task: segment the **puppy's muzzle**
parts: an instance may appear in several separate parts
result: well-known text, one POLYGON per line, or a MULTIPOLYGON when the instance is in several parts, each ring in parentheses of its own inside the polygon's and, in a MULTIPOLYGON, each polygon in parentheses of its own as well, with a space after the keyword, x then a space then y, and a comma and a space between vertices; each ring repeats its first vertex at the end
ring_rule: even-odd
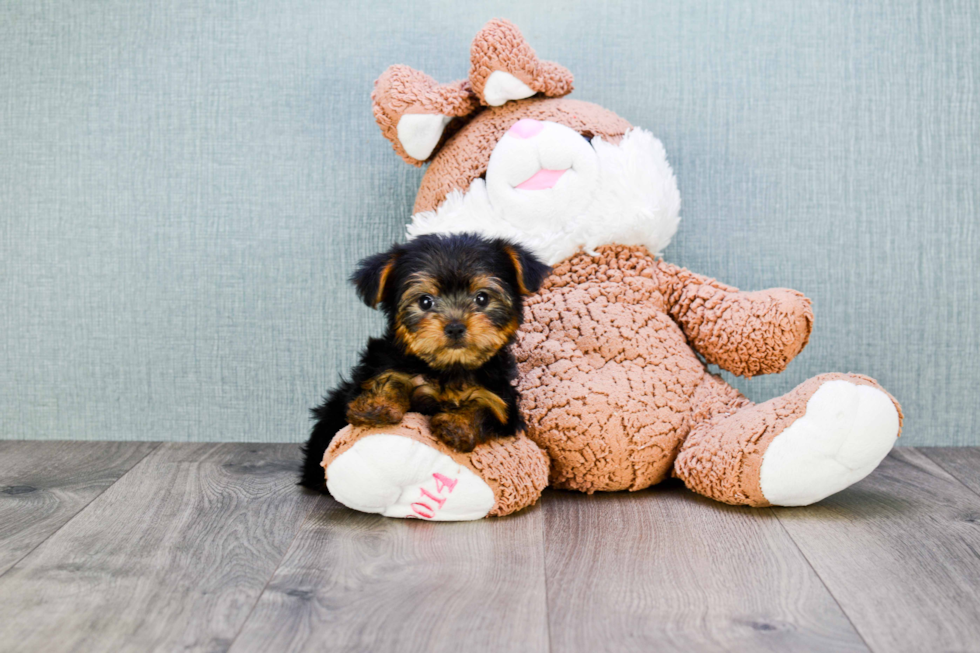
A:
POLYGON ((444 332, 446 336, 453 344, 457 344, 466 334, 466 327, 462 322, 453 320, 444 327, 444 332))

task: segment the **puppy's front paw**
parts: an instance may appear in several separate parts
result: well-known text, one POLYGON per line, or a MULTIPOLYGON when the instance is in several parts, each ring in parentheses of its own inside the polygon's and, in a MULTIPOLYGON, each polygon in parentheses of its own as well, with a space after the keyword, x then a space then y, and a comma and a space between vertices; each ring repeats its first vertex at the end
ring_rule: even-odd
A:
POLYGON ((483 439, 477 426, 474 422, 472 416, 462 413, 443 412, 435 415, 431 418, 430 427, 433 434, 448 445, 461 452, 471 452, 483 439))
POLYGON ((367 427, 399 424, 407 411, 407 407, 387 396, 364 393, 358 396, 348 405, 346 416, 349 423, 355 426, 367 427))

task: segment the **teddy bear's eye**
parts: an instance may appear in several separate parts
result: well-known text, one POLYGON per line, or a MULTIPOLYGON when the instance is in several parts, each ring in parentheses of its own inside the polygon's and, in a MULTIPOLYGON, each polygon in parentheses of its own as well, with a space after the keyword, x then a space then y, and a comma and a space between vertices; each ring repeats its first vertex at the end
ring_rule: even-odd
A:
POLYGON ((486 307, 489 303, 490 299, 489 295, 485 292, 481 291, 476 294, 474 299, 477 306, 482 307, 486 307))
POLYGON ((428 295, 423 295, 418 301, 418 305, 423 311, 427 311, 431 309, 434 305, 434 301, 432 297, 428 295))

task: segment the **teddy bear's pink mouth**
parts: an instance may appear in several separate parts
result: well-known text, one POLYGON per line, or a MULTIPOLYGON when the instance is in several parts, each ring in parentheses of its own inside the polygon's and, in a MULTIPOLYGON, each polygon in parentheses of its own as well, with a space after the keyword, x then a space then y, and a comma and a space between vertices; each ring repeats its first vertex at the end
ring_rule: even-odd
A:
POLYGON ((558 170, 542 169, 515 187, 522 190, 542 190, 549 189, 555 186, 558 181, 567 170, 558 170))

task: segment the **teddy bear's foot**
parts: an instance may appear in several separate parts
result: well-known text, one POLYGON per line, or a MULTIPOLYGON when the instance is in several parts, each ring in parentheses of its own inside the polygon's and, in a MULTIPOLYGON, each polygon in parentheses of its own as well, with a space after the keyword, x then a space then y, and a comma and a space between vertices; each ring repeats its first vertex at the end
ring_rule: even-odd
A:
POLYGON ((508 514, 534 504, 547 482, 548 464, 543 453, 523 435, 512 438, 498 439, 478 447, 471 453, 456 452, 430 434, 426 418, 411 412, 395 427, 365 428, 347 427, 336 434, 323 460, 328 490, 338 501, 355 510, 401 518, 416 518, 433 521, 465 521, 508 514))
POLYGON ((759 482, 763 494, 772 505, 789 506, 810 505, 846 488, 868 476, 891 450, 899 434, 900 423, 899 412, 892 398, 880 388, 871 385, 855 384, 843 379, 824 382, 807 402, 805 414, 771 440, 763 456, 759 482))
POLYGON ((415 517, 438 521, 463 521, 479 519, 487 515, 495 503, 492 489, 471 471, 448 456, 416 440, 396 434, 379 432, 360 439, 327 466, 327 487, 334 498, 352 509, 392 517, 415 517))
POLYGON ((861 480, 871 473, 892 448, 900 431, 902 413, 893 398, 871 379, 859 375, 829 374, 815 377, 783 396, 758 405, 747 406, 731 416, 694 427, 675 464, 675 472, 692 490, 727 503, 758 506, 801 506, 815 503, 861 480))

